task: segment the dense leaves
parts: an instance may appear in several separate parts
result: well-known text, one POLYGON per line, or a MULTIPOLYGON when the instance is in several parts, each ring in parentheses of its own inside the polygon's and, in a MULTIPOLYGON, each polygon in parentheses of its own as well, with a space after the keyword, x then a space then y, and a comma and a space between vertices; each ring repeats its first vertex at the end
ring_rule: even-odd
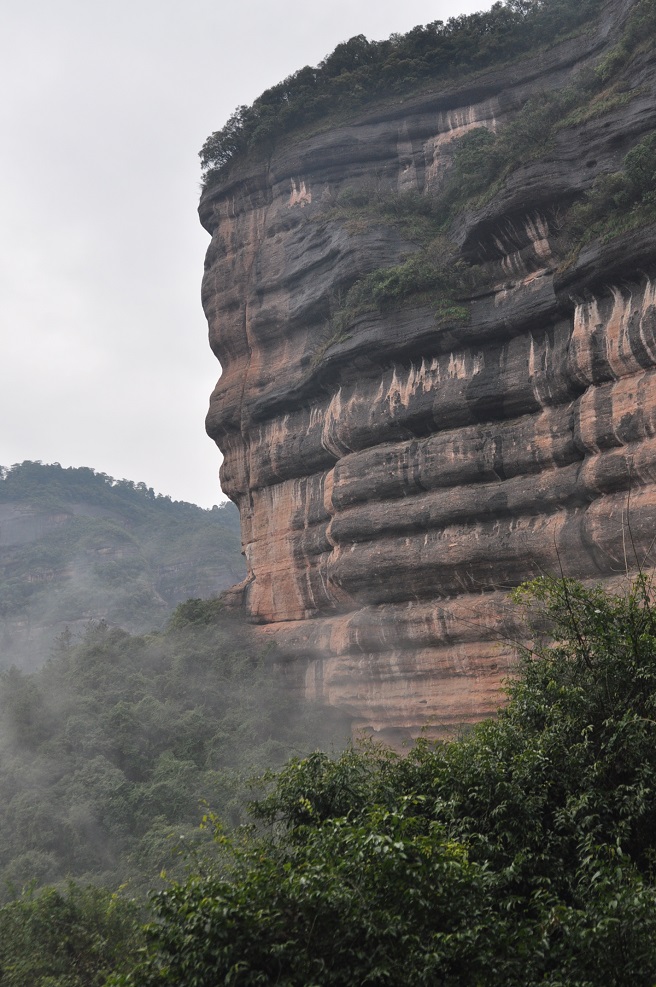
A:
POLYGON ((640 577, 625 596, 611 596, 568 580, 539 580, 517 595, 537 619, 535 650, 523 652, 507 704, 496 721, 482 724, 462 740, 445 744, 420 743, 403 758, 375 746, 349 750, 336 760, 319 753, 289 762, 251 812, 261 828, 228 837, 215 819, 216 856, 199 873, 155 896, 156 921, 148 927, 149 946, 145 959, 133 973, 114 982, 135 987, 182 983, 205 987, 218 983, 299 985, 424 984, 482 987, 653 985, 656 979, 656 889, 653 882, 656 847, 656 620, 646 579, 640 577))
POLYGON ((136 905, 126 899, 102 889, 77 886, 71 883, 64 889, 47 888, 38 893, 28 891, 23 896, 0 909, 0 986, 5 987, 101 987, 111 972, 126 970, 133 964, 142 941, 140 913, 136 905))
POLYGON ((600 177, 584 200, 571 209, 568 218, 568 224, 573 232, 583 243, 599 237, 609 238, 633 227, 656 221, 656 132, 650 132, 626 155, 622 170, 600 177))
POLYGON ((473 288, 480 276, 479 270, 458 260, 453 245, 445 237, 436 236, 421 249, 396 266, 374 270, 354 283, 331 319, 331 329, 339 340, 340 334, 348 331, 357 317, 365 312, 384 311, 407 304, 432 304, 436 320, 460 323, 469 322, 469 308, 465 301, 467 290, 473 288))

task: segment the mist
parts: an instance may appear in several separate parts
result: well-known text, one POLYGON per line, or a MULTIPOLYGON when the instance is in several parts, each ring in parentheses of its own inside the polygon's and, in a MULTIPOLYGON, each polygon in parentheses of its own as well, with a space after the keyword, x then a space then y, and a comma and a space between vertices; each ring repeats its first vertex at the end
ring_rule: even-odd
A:
POLYGON ((11 669, 0 672, 0 895, 7 898, 32 881, 40 885, 70 878, 115 887, 125 883, 133 894, 141 895, 157 884, 163 868, 170 875, 184 871, 185 861, 175 852, 182 837, 188 846, 205 840, 197 825, 209 805, 231 827, 245 820, 244 807, 254 790, 248 779, 317 748, 341 750, 347 742, 351 726, 346 716, 303 702, 299 689, 279 674, 274 653, 258 647, 242 614, 226 611, 220 600, 189 600, 175 609, 164 632, 139 637, 97 621, 80 634, 61 635, 54 654, 44 667, 30 674, 11 669))

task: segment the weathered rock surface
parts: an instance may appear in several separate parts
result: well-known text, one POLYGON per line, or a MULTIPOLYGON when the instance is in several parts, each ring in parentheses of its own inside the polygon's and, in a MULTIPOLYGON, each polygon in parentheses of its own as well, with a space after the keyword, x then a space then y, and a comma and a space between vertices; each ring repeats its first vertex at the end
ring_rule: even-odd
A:
POLYGON ((632 3, 607 2, 597 29, 507 67, 370 111, 349 124, 282 144, 268 161, 248 166, 201 197, 200 218, 212 237, 202 289, 211 345, 224 370, 211 400, 207 428, 223 452, 222 486, 239 507, 249 575, 240 592, 252 616, 274 640, 308 695, 351 711, 355 727, 398 738, 428 725, 445 730, 493 712, 518 632, 506 591, 542 571, 559 572, 587 579, 613 579, 649 554, 656 527, 656 229, 646 228, 588 248, 566 268, 557 255, 558 212, 591 187, 597 175, 618 170, 626 154, 656 123, 656 70, 647 55, 632 68, 630 101, 590 120, 561 129, 549 154, 515 171, 487 207, 462 217, 457 233, 462 258, 486 266, 491 283, 471 298, 471 321, 436 324, 431 305, 359 316, 346 334, 331 340, 330 320, 346 290, 364 273, 398 263, 414 247, 383 220, 349 225, 334 208, 345 189, 438 193, 450 166, 455 138, 473 127, 501 128, 530 96, 567 85, 615 41, 632 3))

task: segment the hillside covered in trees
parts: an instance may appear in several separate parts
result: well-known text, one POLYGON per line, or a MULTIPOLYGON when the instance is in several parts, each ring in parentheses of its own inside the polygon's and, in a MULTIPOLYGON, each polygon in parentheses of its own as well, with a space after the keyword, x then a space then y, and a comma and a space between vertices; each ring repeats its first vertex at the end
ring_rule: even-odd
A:
POLYGON ((205 801, 217 809, 231 826, 240 823, 249 794, 247 778, 281 765, 287 757, 336 742, 342 748, 350 731, 348 721, 298 701, 272 666, 274 655, 264 653, 251 639, 249 627, 238 614, 225 612, 220 600, 190 600, 178 606, 162 632, 136 636, 102 622, 93 623, 78 641, 62 635, 51 658, 42 668, 29 674, 13 668, 0 672, 0 901, 28 886, 74 879, 114 889, 125 883, 129 894, 143 899, 163 868, 176 872, 176 848, 181 837, 193 844, 205 801))
MULTIPOLYGON (((497 717, 452 743, 421 741, 404 757, 372 744, 333 756, 318 751, 293 758, 276 774, 268 775, 250 807, 250 825, 234 829, 234 786, 226 782, 238 746, 260 758, 273 723, 291 739, 290 706, 271 706, 270 681, 258 684, 257 662, 234 655, 202 680, 208 703, 206 729, 198 731, 202 716, 182 712, 186 700, 169 701, 171 732, 166 741, 145 710, 163 699, 165 682, 175 695, 184 663, 200 661, 187 652, 184 635, 192 623, 209 628, 218 616, 203 605, 181 607, 160 646, 176 649, 180 659, 163 663, 157 696, 139 704, 140 732, 112 672, 106 712, 121 724, 109 734, 96 726, 91 741, 100 752, 89 758, 60 731, 32 738, 36 752, 29 796, 13 797, 54 860, 53 816, 57 817, 62 848, 76 833, 88 845, 80 860, 132 840, 133 856, 122 858, 134 874, 162 863, 166 822, 179 834, 192 835, 177 815, 192 791, 210 793, 203 831, 190 844, 184 871, 154 895, 150 915, 132 895, 73 884, 17 894, 0 909, 0 984, 7 987, 163 987, 276 984, 395 987, 424 984, 454 987, 651 987, 656 979, 656 888, 654 874, 656 819, 656 626, 650 582, 643 576, 617 597, 567 580, 542 579, 516 594, 537 643, 522 653, 508 702, 497 717), (36 789, 62 756, 69 776, 53 782, 38 811, 36 789), (215 698, 220 691, 232 699, 232 714, 215 698)), ((46 706, 53 683, 89 666, 90 651, 96 653, 95 675, 121 650, 132 654, 130 675, 143 678, 143 663, 133 660, 144 642, 105 638, 102 630, 74 654, 58 659, 47 682, 46 706)), ((76 727, 83 711, 78 689, 76 727)), ((3 800, 11 794, 5 770, 3 800)))
POLYGON ((0 470, 0 667, 35 668, 45 660, 59 634, 82 632, 89 620, 105 620, 108 624, 137 632, 161 628, 175 605, 190 597, 211 597, 243 578, 238 513, 231 503, 208 510, 156 494, 143 483, 115 479, 88 468, 63 468, 57 464, 26 462, 0 470))

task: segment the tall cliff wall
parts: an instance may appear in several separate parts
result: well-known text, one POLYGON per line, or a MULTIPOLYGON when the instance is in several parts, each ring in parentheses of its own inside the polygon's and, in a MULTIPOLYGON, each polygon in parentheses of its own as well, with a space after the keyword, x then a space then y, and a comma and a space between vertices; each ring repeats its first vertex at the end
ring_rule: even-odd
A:
POLYGON ((203 194, 199 215, 212 237, 202 289, 212 345, 223 371, 212 398, 206 427, 223 452, 222 487, 239 507, 248 573, 242 599, 308 696, 348 709, 356 727, 395 737, 478 719, 495 709, 512 648, 500 642, 517 635, 508 589, 545 570, 610 581, 648 552, 656 530, 656 229, 648 224, 571 249, 563 218, 601 176, 619 171, 628 151, 656 127, 656 72, 651 49, 638 50, 617 71, 613 90, 591 95, 587 108, 558 125, 546 150, 505 171, 493 196, 465 206, 447 232, 459 272, 477 272, 456 300, 424 292, 400 305, 343 309, 348 290, 372 271, 392 268, 422 249, 406 225, 390 218, 389 202, 437 201, 451 178, 460 136, 481 127, 500 135, 526 106, 580 84, 617 43, 635 4, 612 0, 592 29, 512 63, 359 112, 350 122, 281 140, 268 158, 246 162, 203 194), (634 545, 627 549, 627 512, 634 545))

